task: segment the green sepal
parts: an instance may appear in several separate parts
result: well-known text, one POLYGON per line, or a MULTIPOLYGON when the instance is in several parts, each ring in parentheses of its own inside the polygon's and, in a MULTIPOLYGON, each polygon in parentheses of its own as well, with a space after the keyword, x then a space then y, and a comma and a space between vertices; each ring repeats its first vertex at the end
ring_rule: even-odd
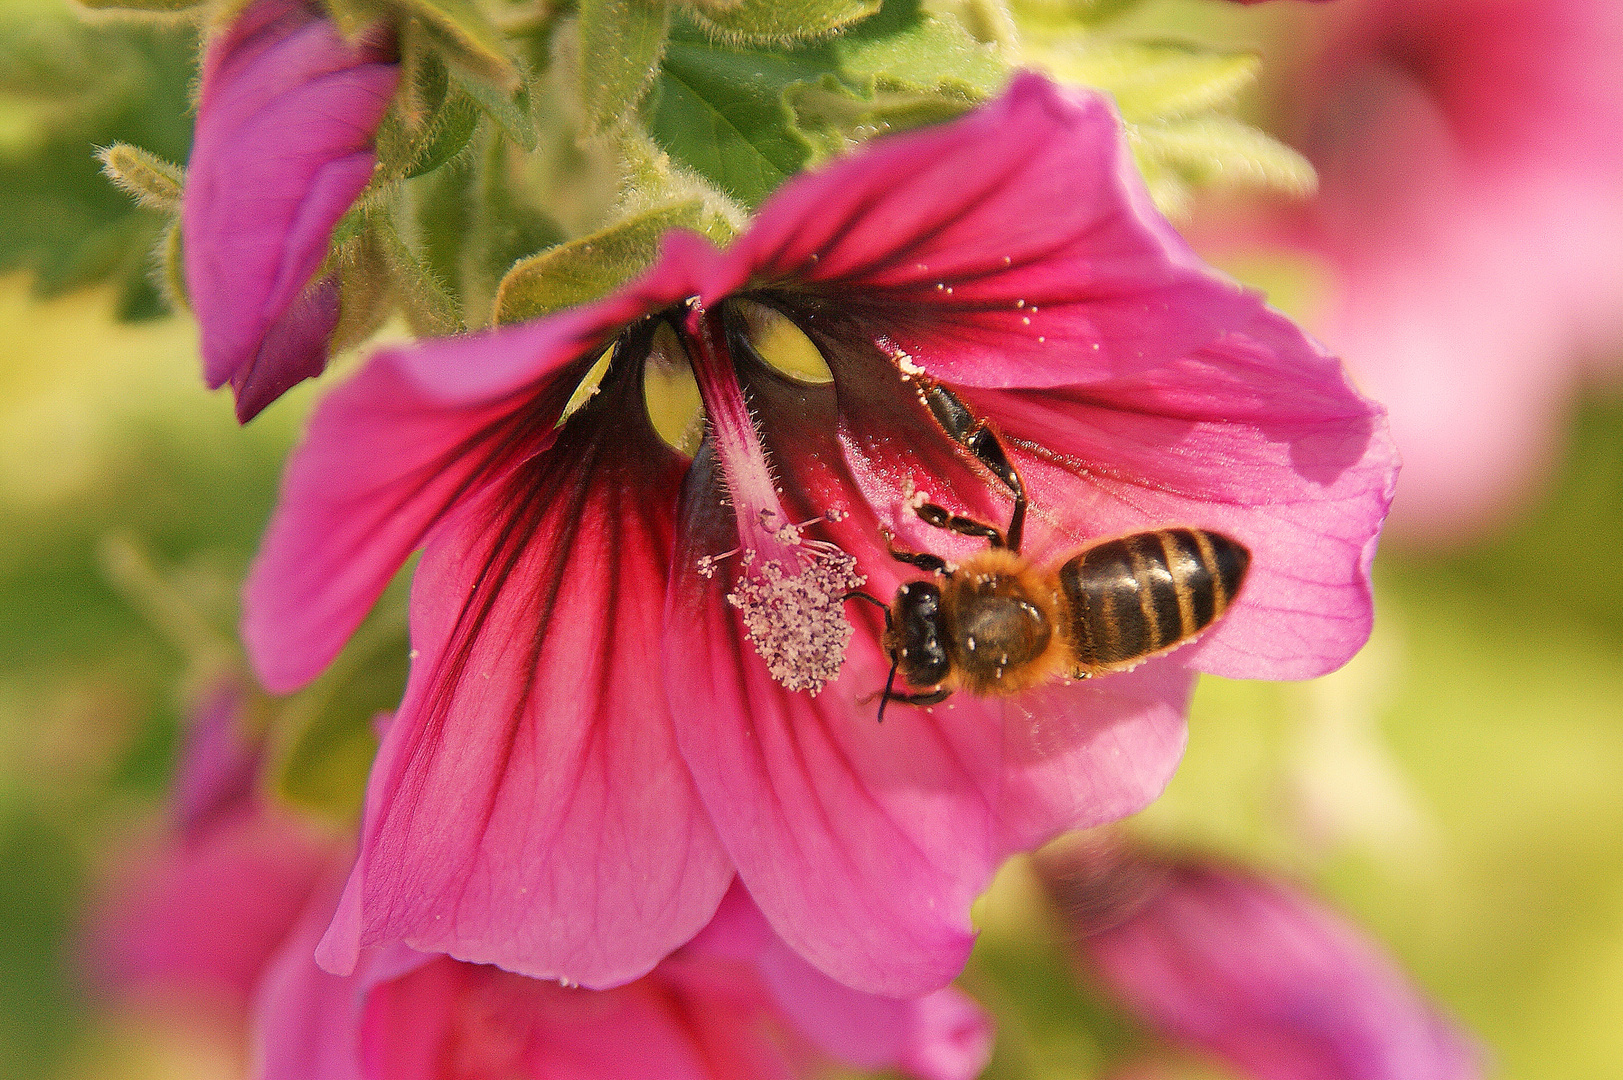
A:
POLYGON ((504 134, 523 150, 532 151, 538 146, 538 134, 532 113, 529 88, 521 80, 514 89, 492 79, 480 72, 452 60, 447 62, 446 67, 453 85, 463 92, 499 126, 504 134))
POLYGON ((671 15, 669 0, 579 0, 579 58, 576 66, 582 133, 590 138, 613 132, 633 118, 634 112, 656 75, 669 38, 671 15))
POLYGON ((155 286, 170 309, 179 312, 190 311, 189 296, 185 281, 183 232, 178 217, 171 221, 154 252, 155 262, 152 275, 155 286))
MULTIPOLYGON (((340 36, 349 41, 354 41, 391 16, 391 9, 381 0, 321 0, 329 17, 338 29, 340 36)), ((249 5, 242 0, 227 0, 223 10, 218 9, 212 14, 216 21, 234 21, 241 9, 249 5)))
POLYGON ((1126 121, 1134 122, 1182 118, 1230 107, 1242 90, 1255 80, 1261 61, 1255 52, 1216 50, 1181 41, 1096 38, 1090 36, 1057 44, 1041 54, 1046 66, 1061 80, 1090 86, 1110 93, 1126 121))
POLYGON ((126 143, 115 143, 96 151, 104 172, 114 184, 134 198, 139 206, 171 214, 179 213, 184 184, 184 170, 144 150, 126 143))
POLYGON ((602 297, 650 266, 657 256, 661 237, 672 228, 699 229, 706 213, 703 200, 695 199, 652 209, 618 222, 599 232, 554 247, 516 263, 501 281, 495 299, 494 320, 500 324, 534 318, 602 297))
POLYGON ((882 5, 881 0, 736 0, 732 3, 695 1, 689 5, 688 13, 695 23, 721 40, 737 44, 786 44, 823 38, 878 12, 882 5))
POLYGON ((373 727, 376 717, 395 708, 401 699, 408 669, 409 648, 404 590, 395 586, 330 667, 316 681, 284 702, 270 730, 268 778, 270 790, 281 800, 307 812, 342 822, 354 821, 362 807, 367 777, 379 742, 373 727))
POLYGON ((411 181, 404 188, 408 229, 414 240, 413 249, 425 275, 441 285, 452 302, 452 311, 459 316, 464 309, 460 299, 465 269, 463 257, 471 225, 473 189, 476 170, 471 158, 459 158, 446 167, 411 181))
POLYGON ((413 22, 401 32, 402 77, 396 107, 385 116, 375 139, 381 174, 392 179, 408 179, 437 169, 466 148, 478 124, 481 109, 459 86, 453 85, 442 58, 413 22))
POLYGON ((460 332, 464 329, 455 300, 444 285, 408 247, 391 220, 380 216, 373 231, 380 259, 386 266, 388 278, 393 283, 394 297, 399 303, 413 333, 421 337, 442 336, 460 332))
POLYGON ((447 65, 477 74, 510 96, 518 92, 523 84, 522 73, 510 55, 501 32, 472 0, 394 0, 396 8, 404 14, 416 16, 425 32, 442 46, 447 65))
POLYGON ((329 354, 335 354, 366 340, 380 327, 389 314, 394 296, 389 262, 384 255, 378 236, 378 227, 374 218, 365 230, 335 253, 332 261, 339 280, 339 317, 328 339, 329 354))

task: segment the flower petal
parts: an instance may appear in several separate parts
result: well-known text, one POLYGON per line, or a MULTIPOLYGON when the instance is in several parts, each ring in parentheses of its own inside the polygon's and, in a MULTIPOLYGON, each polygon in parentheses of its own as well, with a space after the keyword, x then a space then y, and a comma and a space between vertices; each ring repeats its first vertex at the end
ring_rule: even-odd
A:
POLYGON ((169 844, 134 861, 134 869, 94 920, 91 941, 92 966, 103 980, 115 986, 219 995, 244 1003, 270 958, 295 922, 312 889, 331 862, 332 841, 298 820, 265 807, 245 804, 200 826, 182 843, 169 844))
POLYGON ((538 976, 603 987, 643 974, 706 923, 733 876, 675 747, 669 712, 652 659, 657 653, 681 461, 635 413, 643 409, 639 357, 613 364, 597 395, 558 430, 556 445, 515 465, 501 481, 472 494, 431 535, 414 581, 412 603, 413 668, 407 692, 372 773, 361 856, 321 955, 330 970, 348 971, 362 946, 394 940, 538 976))
POLYGON ((201 327, 206 379, 212 388, 232 381, 238 392, 239 414, 246 420, 284 388, 325 366, 326 337, 336 320, 336 290, 324 285, 313 300, 299 300, 325 256, 332 228, 371 178, 375 157, 371 143, 399 78, 388 47, 371 40, 346 45, 331 22, 296 0, 258 0, 210 47, 204 61, 198 120, 187 175, 182 212, 188 295, 201 327))
MULTIPOLYGON (((739 873, 778 934, 811 963, 848 986, 872 993, 914 995, 940 987, 960 969, 972 941, 967 909, 1005 854, 1069 827, 1098 822, 1138 808, 1161 791, 1181 752, 1188 675, 1152 669, 1041 699, 978 699, 962 694, 929 710, 895 707, 879 725, 873 695, 883 687, 890 662, 880 649, 878 613, 853 609, 857 630, 840 677, 815 696, 784 690, 745 641, 738 619, 714 583, 694 572, 699 558, 730 549, 736 534, 732 509, 721 505, 715 460, 702 449, 686 488, 665 654, 666 672, 681 748, 739 873)), ((888 598, 902 573, 883 551, 873 509, 847 472, 837 440, 833 386, 807 387, 764 373, 745 379, 790 514, 812 519, 831 509, 844 511, 816 532, 860 560, 870 589, 888 598)))
POLYGON ((1188 525, 1222 532, 1244 543, 1253 554, 1249 574, 1235 605, 1203 639, 1176 654, 1181 662, 1214 674, 1246 678, 1294 679, 1318 676, 1343 664, 1367 639, 1372 615, 1369 567, 1396 476, 1397 462, 1381 409, 1352 391, 1340 367, 1279 314, 1264 309, 1247 327, 1169 364, 1117 380, 1044 393, 965 390, 965 402, 1004 431, 1033 501, 1033 551, 1055 553, 1093 539, 1168 525, 1188 525))
POLYGON ((726 252, 730 271, 709 286, 717 296, 751 281, 836 298, 841 309, 867 312, 896 351, 946 381, 983 386, 1052 386, 1101 379, 1180 355, 1241 321, 1255 302, 1239 286, 1203 265, 1152 205, 1126 146, 1116 113, 1101 94, 1061 89, 1037 75, 1018 76, 1004 97, 952 123, 876 141, 848 159, 791 180, 764 206, 751 230, 726 252))
POLYGON ((1137 911, 1118 925, 1083 939, 1081 946, 1108 986, 1167 1037, 1210 1051, 1258 1080, 1469 1080, 1481 1075, 1477 1048, 1414 987, 1383 950, 1323 904, 1284 884, 1220 866, 1189 864, 1174 866, 1165 884, 1137 911))
POLYGON ((358 375, 324 399, 313 415, 304 440, 289 461, 275 511, 245 588, 244 640, 261 681, 275 692, 289 692, 313 678, 331 661, 412 551, 458 499, 512 466, 517 457, 542 451, 553 440, 552 426, 571 394, 613 332, 663 298, 680 296, 686 283, 679 272, 662 279, 662 291, 637 290, 540 322, 377 353, 358 375))

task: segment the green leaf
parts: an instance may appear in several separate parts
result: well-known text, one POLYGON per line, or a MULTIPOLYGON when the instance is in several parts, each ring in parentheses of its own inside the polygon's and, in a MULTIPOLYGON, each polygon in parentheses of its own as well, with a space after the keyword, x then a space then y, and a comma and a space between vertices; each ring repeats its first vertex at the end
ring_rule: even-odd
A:
POLYGON ((704 216, 703 201, 697 199, 653 209, 617 223, 597 233, 559 245, 516 263, 501 282, 495 300, 495 322, 506 323, 537 317, 604 296, 652 264, 657 255, 660 238, 672 228, 699 228, 704 216))
POLYGON ((924 12, 916 0, 890 0, 880 12, 836 38, 787 51, 713 44, 691 27, 676 28, 647 111, 650 134, 676 160, 747 206, 757 206, 782 180, 821 157, 878 132, 946 119, 1001 88, 1008 74, 993 48, 977 41, 952 19, 924 12))
POLYGON ((1217 50, 1186 42, 1162 40, 1135 40, 1088 37, 1060 43, 1038 55, 1059 79, 1098 88, 1112 94, 1124 118, 1131 122, 1181 118, 1232 106, 1239 92, 1254 81, 1261 61, 1254 52, 1217 50))
POLYGON ((628 122, 656 75, 669 36, 671 16, 669 0, 580 0, 578 86, 585 136, 596 137, 613 131, 628 122))
POLYGON ((737 0, 733 2, 704 2, 692 4, 690 12, 696 23, 723 41, 739 44, 786 44, 825 37, 878 12, 881 7, 881 0, 737 0))
POLYGON ((788 53, 714 46, 690 38, 670 42, 651 103, 649 130, 666 152, 748 207, 756 206, 787 177, 804 166, 808 157, 806 143, 791 132, 792 116, 784 99, 785 88, 802 81, 816 79, 833 65, 833 56, 825 46, 788 53))
POLYGON ((134 198, 140 206, 172 214, 179 213, 185 175, 181 168, 141 149, 124 143, 115 143, 97 152, 105 173, 116 185, 134 198))
POLYGON ((1140 126, 1133 132, 1144 158, 1176 170, 1187 182, 1200 185, 1220 182, 1258 185, 1297 195, 1311 194, 1317 183, 1312 166, 1301 155, 1260 131, 1232 117, 1216 114, 1165 123, 1140 126))

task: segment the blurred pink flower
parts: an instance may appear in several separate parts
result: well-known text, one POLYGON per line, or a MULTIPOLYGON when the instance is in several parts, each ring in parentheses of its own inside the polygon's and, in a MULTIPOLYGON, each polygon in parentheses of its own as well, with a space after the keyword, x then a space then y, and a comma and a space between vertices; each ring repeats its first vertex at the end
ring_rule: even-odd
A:
POLYGON ((251 991, 344 843, 260 798, 252 787, 259 753, 242 733, 243 686, 229 677, 210 688, 198 702, 179 768, 174 827, 163 837, 126 853, 121 869, 92 914, 86 961, 95 982, 114 992, 197 998, 245 1011, 251 991))
POLYGON ((861 1069, 897 1069, 922 1080, 973 1080, 990 1057, 991 1022, 972 1001, 951 987, 911 1001, 859 993, 824 977, 776 938, 742 889, 735 885, 705 931, 639 980, 607 991, 582 990, 396 946, 366 953, 352 976, 334 976, 320 969, 310 955, 330 919, 337 888, 311 910, 269 969, 258 1000, 256 1041, 260 1080, 553 1080, 564 1077, 616 1080, 790 1080, 836 1062, 861 1069))
POLYGON ((1129 853, 1074 852, 1042 860, 1052 891, 1078 933, 1078 950, 1100 982, 1151 1028, 1171 1041, 1218 1056, 1244 1075, 1262 1080, 1472 1080, 1481 1075, 1478 1048, 1452 1021, 1442 1016, 1381 948, 1340 915, 1296 887, 1213 861, 1185 860, 1168 865, 1129 853))
POLYGON ((1320 173, 1319 195, 1304 208, 1279 209, 1258 228, 1219 219, 1209 225, 1221 246, 1260 241, 1320 256, 1330 268, 1332 291, 1321 329, 1367 391, 1387 405, 1405 467, 1392 522, 1416 538, 1440 542, 1464 539, 1502 518, 1545 471, 1558 447, 1563 412, 1589 362, 1623 360, 1623 91, 1623 7, 1614 0, 1343 0, 1324 11, 1332 30, 1279 94, 1284 136, 1308 155, 1320 173))
POLYGON ((610 298, 533 323, 381 353, 322 403, 288 468, 279 505, 247 586, 244 634, 265 685, 284 692, 312 678, 329 662, 410 552, 424 548, 412 591, 413 668, 404 701, 372 772, 360 858, 320 956, 333 972, 349 973, 362 948, 393 942, 601 988, 635 979, 707 923, 736 870, 777 932, 820 969, 860 990, 903 996, 943 986, 959 971, 973 939, 968 908, 1003 858, 1067 829, 1131 814, 1161 792, 1183 750, 1186 701, 1196 669, 1243 677, 1302 678, 1338 667, 1367 637, 1370 615, 1368 570, 1395 467, 1380 414, 1291 323, 1200 263, 1150 204, 1107 104, 1027 75, 999 101, 953 124, 884 139, 828 168, 790 180, 725 253, 692 234, 672 234, 655 269, 610 298), (936 380, 999 429, 1033 499, 1026 549, 1040 561, 1102 536, 1177 522, 1222 531, 1251 548, 1251 573, 1237 603, 1201 642, 1127 672, 996 699, 960 696, 876 725, 872 700, 887 676, 879 613, 840 604, 854 580, 887 597, 909 573, 887 555, 882 535, 956 559, 980 543, 924 526, 912 509, 917 491, 984 521, 1008 520, 1009 491, 944 432, 918 391, 936 380), (693 462, 665 445, 647 421, 642 378, 647 364, 692 366, 709 432, 693 462), (801 383, 770 368, 750 344, 750 318, 796 324, 827 360, 833 383, 801 383), (614 357, 594 395, 565 418, 565 402, 610 343, 614 357), (770 602, 739 611, 772 592, 796 597, 775 624, 770 602))
POLYGON ((200 326, 206 379, 212 389, 231 382, 240 420, 245 422, 297 382, 323 371, 328 339, 339 319, 339 289, 336 274, 312 280, 325 258, 333 227, 370 180, 375 160, 372 141, 399 79, 391 37, 379 31, 351 46, 315 5, 295 0, 256 0, 209 46, 203 62, 198 116, 184 190, 182 221, 187 292, 200 326))

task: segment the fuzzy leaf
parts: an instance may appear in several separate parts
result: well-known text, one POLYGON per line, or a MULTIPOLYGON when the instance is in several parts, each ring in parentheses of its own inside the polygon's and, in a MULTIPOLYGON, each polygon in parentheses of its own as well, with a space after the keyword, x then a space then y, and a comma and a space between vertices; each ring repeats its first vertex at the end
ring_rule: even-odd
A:
POLYGON ((977 99, 943 91, 854 89, 830 74, 813 83, 797 84, 787 89, 785 99, 794 115, 793 132, 804 140, 810 151, 810 165, 847 151, 862 141, 890 130, 910 128, 953 118, 973 107, 977 99))
POLYGON ((650 134, 674 159, 747 206, 756 206, 787 176, 805 167, 812 158, 876 131, 942 118, 999 90, 1007 73, 991 48, 976 41, 950 18, 924 13, 916 0, 890 0, 879 13, 833 39, 786 51, 714 44, 693 28, 676 28, 647 110, 650 134), (940 95, 941 108, 924 108, 917 99, 886 95, 940 95), (835 103, 841 84, 853 100, 835 103), (804 128, 795 107, 807 108, 804 128), (886 105, 900 106, 883 116, 886 105))
POLYGON ((1253 52, 1215 50, 1186 42, 1083 38, 1057 45, 1042 55, 1050 70, 1062 80, 1087 85, 1111 93, 1126 120, 1133 122, 1181 118, 1231 106, 1239 92, 1255 79, 1261 59, 1253 52))
POLYGON ((97 152, 105 173, 116 185, 134 198, 140 206, 172 214, 178 213, 184 186, 184 172, 181 168, 137 147, 124 143, 115 143, 97 152))
POLYGON ((419 17, 424 29, 448 47, 447 63, 480 74, 510 96, 521 88, 522 75, 509 55, 501 33, 472 0, 397 0, 400 7, 419 17))
POLYGON ((528 88, 521 81, 514 90, 475 70, 450 61, 447 68, 451 81, 488 114, 513 142, 526 151, 535 149, 538 144, 538 137, 532 112, 528 88))
POLYGON ((592 138, 612 131, 628 122, 657 73, 669 36, 671 16, 669 0, 580 0, 580 54, 578 90, 582 107, 584 134, 592 138))
POLYGON ((381 219, 375 229, 376 242, 384 271, 414 333, 420 336, 441 336, 459 332, 464 329, 454 300, 444 285, 405 244, 392 222, 381 219))
POLYGON ((495 301, 495 322, 506 323, 537 317, 603 296, 651 265, 657 255, 660 238, 671 228, 699 228, 704 214, 703 202, 697 199, 649 210, 588 236, 562 244, 516 263, 501 282, 495 301))
POLYGON ((825 37, 880 10, 882 0, 738 0, 732 3, 695 3, 691 12, 698 24, 721 40, 739 44, 786 44, 825 37))
POLYGON ((1311 194, 1317 184, 1312 166, 1300 154, 1260 131, 1232 117, 1214 114, 1165 123, 1139 126, 1134 133, 1144 158, 1172 167, 1191 184, 1224 183, 1258 185, 1297 195, 1311 194))
POLYGON ((783 179, 805 166, 809 154, 805 142, 791 134, 792 117, 782 95, 790 85, 820 77, 834 62, 826 48, 790 53, 717 47, 688 39, 670 43, 651 104, 650 131, 661 146, 675 158, 747 206, 757 206, 783 179))
POLYGON ((830 43, 839 73, 858 87, 943 93, 978 100, 996 95, 1007 81, 1009 72, 993 47, 977 40, 952 18, 924 11, 915 0, 891 0, 879 15, 830 43))

